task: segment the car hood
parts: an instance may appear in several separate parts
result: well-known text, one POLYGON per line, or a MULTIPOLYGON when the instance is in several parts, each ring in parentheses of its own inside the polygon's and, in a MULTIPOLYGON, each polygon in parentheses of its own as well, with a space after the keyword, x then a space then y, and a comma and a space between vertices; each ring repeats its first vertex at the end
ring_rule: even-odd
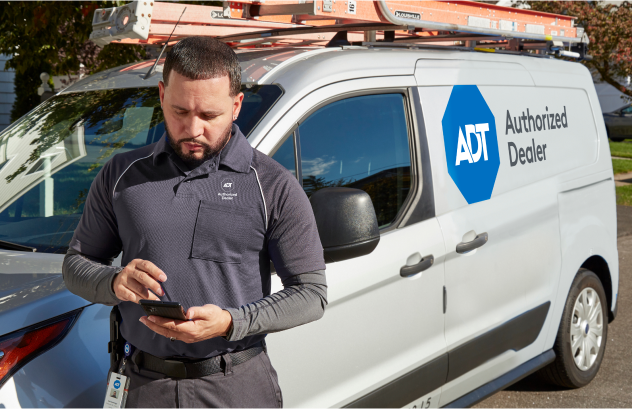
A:
POLYGON ((0 250, 0 335, 2 335, 88 305, 90 302, 69 292, 64 283, 61 273, 61 267, 64 255, 43 254, 0 250))

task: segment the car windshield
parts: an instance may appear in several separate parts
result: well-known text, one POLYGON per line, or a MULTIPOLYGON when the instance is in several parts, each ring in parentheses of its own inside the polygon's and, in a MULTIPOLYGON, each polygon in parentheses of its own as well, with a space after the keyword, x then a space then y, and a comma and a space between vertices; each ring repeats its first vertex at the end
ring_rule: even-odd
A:
MULTIPOLYGON (((135 149, 158 141, 164 132, 164 123, 157 87, 119 89, 63 94, 50 99, 0 134, 0 241, 31 247, 40 252, 64 254, 82 213, 84 204, 92 181, 102 167, 113 155, 135 149)), ((277 85, 243 85, 241 90, 245 94, 242 111, 236 123, 247 136, 283 93, 277 85)))

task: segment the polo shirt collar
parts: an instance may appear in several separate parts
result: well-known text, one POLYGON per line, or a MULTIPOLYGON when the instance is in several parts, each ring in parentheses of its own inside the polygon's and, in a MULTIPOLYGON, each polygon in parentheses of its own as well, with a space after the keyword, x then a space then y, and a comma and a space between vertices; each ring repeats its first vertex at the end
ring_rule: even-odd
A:
POLYGON ((153 151, 153 161, 154 165, 158 164, 159 159, 163 154, 168 155, 176 152, 171 147, 168 141, 166 132, 165 131, 159 141, 155 145, 153 151))
MULTIPOLYGON (((253 153, 252 148, 245 137, 236 124, 233 124, 231 131, 232 136, 229 141, 219 154, 203 163, 197 168, 192 171, 196 174, 203 172, 213 172, 220 166, 225 166, 237 172, 244 173, 248 173, 251 164, 253 153), (219 159, 219 166, 217 164, 219 159)), ((169 144, 166 131, 154 147, 153 154, 153 164, 158 165, 161 156, 168 156, 175 160, 176 164, 181 162, 180 157, 174 158, 177 154, 169 144)), ((188 174, 189 170, 184 172, 188 174)))
POLYGON ((250 168, 253 154, 253 149, 237 125, 233 123, 232 128, 232 137, 220 153, 220 166, 225 166, 237 172, 244 173, 248 173, 250 168))

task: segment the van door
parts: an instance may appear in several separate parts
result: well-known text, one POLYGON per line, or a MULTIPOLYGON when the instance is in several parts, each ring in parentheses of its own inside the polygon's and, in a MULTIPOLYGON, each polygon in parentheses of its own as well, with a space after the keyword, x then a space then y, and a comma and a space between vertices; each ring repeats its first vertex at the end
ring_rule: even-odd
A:
POLYGON ((364 190, 371 195, 381 229, 381 240, 375 251, 367 256, 327 265, 328 304, 324 318, 314 323, 269 336, 268 344, 272 362, 278 372, 286 406, 307 406, 396 407, 420 405, 437 407, 447 368, 443 327, 443 240, 439 224, 435 217, 401 228, 402 222, 412 211, 421 192, 417 135, 408 86, 414 84, 414 78, 383 78, 349 81, 319 89, 294 106, 263 140, 257 149, 269 154, 297 176, 307 195, 328 186, 347 186, 364 190), (285 138, 269 139, 276 135, 286 134, 285 138))
POLYGON ((434 79, 441 86, 425 86, 419 88, 432 159, 437 215, 446 243, 445 277, 447 296, 445 331, 449 357, 447 385, 443 388, 441 405, 446 404, 489 381, 542 352, 544 337, 539 338, 550 307, 553 286, 557 284, 561 265, 556 183, 552 178, 562 158, 553 158, 551 139, 560 135, 535 130, 535 114, 563 113, 563 106, 550 95, 539 95, 529 75, 520 65, 471 61, 420 61, 416 74, 419 82, 429 85, 433 80, 429 73, 443 71, 434 79), (526 115, 526 125, 534 127, 518 136, 506 129, 508 112, 513 116, 526 115))

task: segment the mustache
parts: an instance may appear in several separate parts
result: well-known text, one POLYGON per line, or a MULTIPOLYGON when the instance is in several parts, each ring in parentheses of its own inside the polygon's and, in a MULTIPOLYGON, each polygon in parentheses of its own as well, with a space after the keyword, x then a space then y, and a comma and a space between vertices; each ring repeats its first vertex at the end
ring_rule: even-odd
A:
POLYGON ((194 138, 186 138, 177 141, 177 144, 189 143, 190 142, 201 145, 205 147, 210 147, 210 145, 208 143, 199 141, 194 138))

